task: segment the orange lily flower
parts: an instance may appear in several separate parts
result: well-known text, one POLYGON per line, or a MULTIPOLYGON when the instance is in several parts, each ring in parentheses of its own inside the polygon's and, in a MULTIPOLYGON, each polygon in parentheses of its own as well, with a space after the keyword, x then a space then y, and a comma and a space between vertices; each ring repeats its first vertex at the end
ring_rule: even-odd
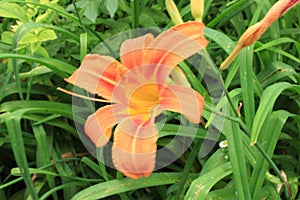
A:
POLYGON ((202 113, 204 105, 204 100, 202 96, 191 88, 176 84, 167 83, 167 80, 170 76, 172 69, 185 59, 206 47, 208 41, 203 37, 204 24, 197 22, 188 22, 173 27, 154 38, 153 34, 147 34, 143 36, 127 40, 122 45, 120 51, 120 62, 109 56, 95 55, 87 55, 83 60, 81 66, 65 81, 82 88, 93 94, 96 94, 113 103, 100 108, 94 113, 89 116, 85 124, 85 132, 97 148, 104 146, 109 141, 112 134, 112 126, 118 124, 114 131, 114 138, 112 150, 112 159, 115 167, 126 176, 132 178, 148 177, 155 168, 158 133, 154 120, 162 111, 167 110, 181 113, 189 120, 194 123, 200 123, 202 113))

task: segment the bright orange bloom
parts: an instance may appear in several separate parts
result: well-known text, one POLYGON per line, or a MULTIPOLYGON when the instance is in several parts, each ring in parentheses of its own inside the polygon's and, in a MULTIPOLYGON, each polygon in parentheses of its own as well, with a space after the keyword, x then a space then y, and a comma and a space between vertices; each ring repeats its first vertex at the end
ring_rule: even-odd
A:
POLYGON ((181 113, 193 123, 199 123, 201 118, 204 105, 204 98, 191 88, 180 85, 167 83, 167 80, 170 76, 172 69, 185 59, 206 47, 208 41, 203 37, 204 24, 197 22, 189 22, 172 27, 155 38, 151 33, 137 38, 126 40, 122 45, 120 51, 120 57, 121 63, 114 59, 108 56, 94 55, 86 55, 80 67, 65 81, 82 88, 94 94, 97 94, 113 103, 100 108, 94 113, 89 116, 85 125, 85 131, 87 135, 95 145, 97 147, 102 147, 109 141, 112 134, 112 125, 119 124, 114 131, 114 138, 112 150, 112 159, 115 167, 125 175, 131 178, 139 178, 143 176, 147 177, 151 174, 155 167, 158 133, 153 119, 164 110, 168 110, 181 113))

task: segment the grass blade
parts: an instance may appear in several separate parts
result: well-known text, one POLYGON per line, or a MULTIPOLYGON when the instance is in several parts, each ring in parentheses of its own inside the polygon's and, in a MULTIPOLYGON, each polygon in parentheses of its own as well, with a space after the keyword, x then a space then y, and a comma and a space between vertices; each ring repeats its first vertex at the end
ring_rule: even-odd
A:
POLYGON ((31 61, 36 62, 45 66, 51 69, 55 73, 61 77, 64 78, 68 77, 71 74, 75 71, 76 67, 73 66, 62 61, 56 59, 43 57, 37 57, 24 55, 20 54, 8 53, 0 53, 0 59, 8 58, 23 59, 27 61, 31 61))
MULTIPOLYGON (((243 143, 242 142, 242 133, 239 127, 238 123, 232 121, 226 120, 224 127, 224 133, 226 133, 226 137, 228 142, 228 148, 229 156, 232 167, 233 174, 233 178, 237 192, 237 196, 239 200, 240 199, 250 200, 251 198, 248 179, 247 174, 246 162, 243 143)), ((229 113, 233 114, 233 112, 231 108, 229 113)))
POLYGON ((250 144, 251 145, 255 144, 263 126, 266 122, 267 117, 269 116, 271 112, 276 100, 278 97, 284 90, 289 89, 293 89, 298 93, 300 93, 300 86, 293 85, 289 83, 285 82, 279 82, 281 83, 276 83, 266 88, 262 95, 260 103, 253 121, 250 144))
POLYGON ((178 185, 177 196, 176 198, 178 199, 182 199, 184 195, 185 190, 187 186, 187 181, 190 170, 194 162, 196 157, 199 152, 200 146, 201 148, 202 143, 200 139, 195 139, 194 141, 194 145, 191 149, 191 151, 189 154, 185 163, 185 165, 182 172, 182 177, 178 185))
POLYGON ((11 142, 11 144, 15 159, 17 163, 25 183, 30 194, 33 200, 38 200, 38 196, 35 190, 35 188, 30 175, 28 162, 26 157, 26 153, 24 145, 21 127, 21 117, 23 113, 21 112, 16 111, 7 116, 5 121, 10 138, 11 142))
MULTIPOLYGON (((134 179, 126 178, 119 180, 114 180, 97 184, 89 187, 81 191, 75 195, 72 199, 73 200, 86 199, 98 199, 107 197, 124 192, 138 189, 147 187, 156 186, 162 185, 173 184, 179 181, 181 177, 181 173, 153 173, 150 177, 146 178, 134 179)), ((191 174, 190 173, 189 178, 195 178, 195 174, 191 174)))
MULTIPOLYGON (((32 127, 37 143, 37 159, 35 160, 39 161, 38 166, 39 167, 49 164, 51 161, 50 153, 49 152, 47 140, 46 136, 46 132, 42 124, 38 125, 33 125, 32 127)), ((50 175, 46 175, 47 184, 49 185, 49 188, 54 188, 55 186, 55 182, 54 177, 50 175)), ((58 200, 58 197, 56 193, 53 194, 53 199, 56 200, 58 200)), ((51 173, 52 170, 53 169, 49 167, 48 169, 51 173)))
POLYGON ((255 49, 254 52, 258 52, 269 48, 280 44, 287 43, 294 43, 300 45, 299 42, 296 41, 290 38, 284 37, 285 38, 281 38, 275 39, 269 42, 262 45, 258 48, 255 49))
POLYGON ((87 33, 82 33, 80 36, 80 60, 82 61, 84 57, 87 53, 87 33))
POLYGON ((205 200, 209 191, 218 181, 232 173, 231 163, 229 162, 215 168, 194 180, 191 185, 187 193, 184 198, 184 200, 205 200))
MULTIPOLYGON (((263 134, 261 134, 260 143, 263 144, 263 147, 270 158, 272 155, 280 135, 282 129, 288 117, 292 114, 286 111, 280 110, 281 111, 276 111, 272 113, 267 123, 266 122, 262 128, 262 130, 263 134)), ((269 164, 265 159, 262 154, 258 154, 256 157, 256 163, 253 170, 250 181, 250 188, 252 196, 252 199, 258 199, 258 196, 261 191, 262 187, 269 164)))
POLYGON ((254 86, 254 80, 253 76, 254 76, 252 68, 253 56, 253 47, 254 46, 243 49, 239 57, 240 65, 240 70, 241 88, 243 99, 243 106, 245 118, 245 121, 248 128, 252 127, 252 122, 255 115, 254 94, 254 89, 253 84, 254 86))

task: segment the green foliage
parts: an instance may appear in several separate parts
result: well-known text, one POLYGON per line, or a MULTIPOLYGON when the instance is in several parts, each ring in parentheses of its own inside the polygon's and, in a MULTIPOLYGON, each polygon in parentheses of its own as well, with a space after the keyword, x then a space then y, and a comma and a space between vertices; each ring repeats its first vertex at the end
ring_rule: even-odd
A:
POLYGON ((67 11, 76 11, 77 9, 78 8, 82 10, 84 10, 83 15, 92 22, 95 23, 97 18, 99 15, 100 14, 108 14, 112 19, 118 8, 118 1, 116 0, 94 0, 86 1, 82 0, 77 2, 74 4, 72 4, 67 7, 67 11))
MULTIPOLYGON (((189 149, 175 162, 146 178, 134 180, 123 177, 120 173, 98 161, 91 155, 82 143, 73 121, 83 125, 86 119, 73 116, 72 109, 84 113, 88 111, 86 107, 73 105, 71 96, 57 91, 57 87, 72 89, 64 80, 79 66, 82 58, 102 41, 124 31, 140 27, 156 27, 167 28, 173 25, 168 17, 163 0, 132 1, 116 0, 67 1, 47 0, 1 0, 0 5, 0 193, 0 199, 120 199, 124 200, 139 199, 299 199, 300 155, 300 101, 299 74, 300 68, 299 19, 300 5, 296 6, 279 19, 255 44, 243 50, 227 71, 220 73, 222 88, 227 93, 214 105, 210 98, 210 90, 200 75, 185 62, 179 65, 194 89, 206 97, 206 105, 201 126, 195 128, 177 125, 178 115, 167 113, 168 121, 161 129, 158 143, 161 148, 175 136, 195 138, 189 149), (198 154, 205 139, 218 142, 226 139, 229 147, 219 148, 216 144, 205 157, 198 154), (222 117, 224 124, 219 127, 219 121, 215 121, 217 116, 222 117), (208 127, 213 127, 211 135, 206 135, 208 127), (221 132, 221 137, 215 137, 214 132, 221 132)), ((205 36, 210 42, 205 51, 201 53, 200 63, 209 66, 211 70, 217 72, 217 68, 233 49, 238 39, 248 26, 259 20, 276 1, 272 0, 260 1, 217 1, 207 0, 205 4, 204 21, 206 25, 205 36)), ((177 4, 185 21, 193 20, 190 11, 189 1, 177 0, 177 4)))

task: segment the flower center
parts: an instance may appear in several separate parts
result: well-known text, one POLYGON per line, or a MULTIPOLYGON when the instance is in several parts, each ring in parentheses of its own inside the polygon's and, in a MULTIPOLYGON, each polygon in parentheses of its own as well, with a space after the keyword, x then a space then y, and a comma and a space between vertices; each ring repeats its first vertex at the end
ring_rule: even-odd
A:
POLYGON ((129 100, 129 111, 130 115, 145 115, 150 118, 150 114, 152 107, 159 104, 159 98, 158 85, 154 83, 150 83, 142 86, 136 89, 130 97, 129 100))

